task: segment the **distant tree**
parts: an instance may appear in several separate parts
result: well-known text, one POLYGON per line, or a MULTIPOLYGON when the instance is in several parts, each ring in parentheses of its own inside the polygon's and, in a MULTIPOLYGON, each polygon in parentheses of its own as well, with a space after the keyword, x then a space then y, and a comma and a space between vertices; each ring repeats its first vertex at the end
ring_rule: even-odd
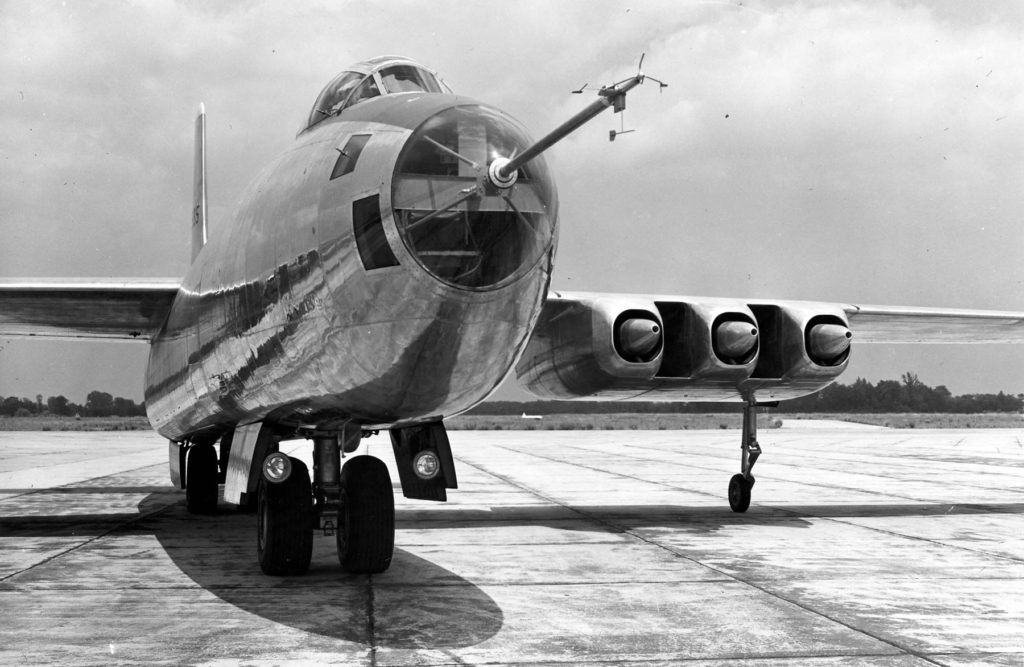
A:
POLYGON ((94 390, 87 395, 85 410, 89 416, 107 416, 113 414, 114 405, 112 396, 108 393, 94 390))
POLYGON ((69 402, 67 398, 61 395, 55 397, 53 396, 49 397, 46 402, 48 411, 52 414, 57 415, 66 415, 70 414, 69 409, 69 402))

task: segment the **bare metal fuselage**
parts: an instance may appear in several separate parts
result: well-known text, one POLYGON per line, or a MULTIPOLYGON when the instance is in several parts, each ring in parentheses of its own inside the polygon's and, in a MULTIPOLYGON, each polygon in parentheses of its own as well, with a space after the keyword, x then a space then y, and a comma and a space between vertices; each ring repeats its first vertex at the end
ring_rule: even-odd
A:
MULTIPOLYGON (((153 340, 146 376, 146 403, 151 423, 165 437, 176 440, 257 420, 325 426, 349 421, 367 425, 394 425, 441 417, 464 411, 490 394, 507 374, 524 347, 542 307, 550 277, 556 227, 553 188, 550 209, 551 224, 543 252, 511 278, 487 289, 467 289, 435 278, 399 232, 394 209, 395 165, 417 127, 446 110, 477 103, 451 95, 418 93, 386 96, 364 103, 299 135, 295 146, 265 169, 245 193, 230 222, 213 224, 209 239, 189 270, 163 329, 153 340), (395 263, 369 270, 354 237, 353 202, 379 195, 380 224, 395 263), (332 178, 348 141, 355 135, 371 135, 351 173, 332 178)), ((431 177, 414 187, 430 191, 431 202, 443 179, 431 177)))

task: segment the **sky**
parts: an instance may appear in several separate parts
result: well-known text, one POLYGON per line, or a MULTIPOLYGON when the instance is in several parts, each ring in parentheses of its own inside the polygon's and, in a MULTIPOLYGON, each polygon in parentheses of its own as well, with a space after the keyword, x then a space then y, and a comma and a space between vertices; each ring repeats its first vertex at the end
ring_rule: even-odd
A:
MULTIPOLYGON (((816 300, 849 303, 1024 310, 1024 2, 894 2, 464 2, 46 2, 0 0, 0 277, 181 277, 189 264, 193 116, 200 101, 207 107, 210 225, 225 219, 243 189, 265 163, 289 147, 321 88, 348 64, 377 55, 404 54, 437 71, 455 91, 494 105, 516 116, 538 138, 591 101, 571 90, 622 80, 635 72, 642 52, 644 73, 670 84, 661 91, 651 82, 631 92, 624 116, 603 115, 546 153, 559 188, 561 230, 553 287, 567 290, 816 300), (609 143, 609 129, 636 129, 609 143)), ((147 347, 143 344, 0 339, 0 395, 63 395, 80 402, 91 388, 141 400, 147 347)), ((957 393, 1024 392, 1024 346, 856 346, 844 381, 896 379, 906 370, 957 393)), ((505 388, 497 396, 514 399, 525 395, 505 388)))

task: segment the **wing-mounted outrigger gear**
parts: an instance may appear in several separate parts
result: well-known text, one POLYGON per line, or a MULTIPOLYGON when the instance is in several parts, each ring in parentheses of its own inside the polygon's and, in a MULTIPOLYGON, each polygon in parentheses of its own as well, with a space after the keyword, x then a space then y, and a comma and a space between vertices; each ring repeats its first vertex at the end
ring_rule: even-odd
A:
POLYGON ((744 405, 743 414, 741 449, 741 473, 734 475, 730 480, 728 491, 728 498, 732 511, 740 513, 745 512, 749 507, 751 500, 751 490, 755 480, 752 474, 752 470, 762 451, 757 439, 757 409, 759 405, 751 394, 744 405))

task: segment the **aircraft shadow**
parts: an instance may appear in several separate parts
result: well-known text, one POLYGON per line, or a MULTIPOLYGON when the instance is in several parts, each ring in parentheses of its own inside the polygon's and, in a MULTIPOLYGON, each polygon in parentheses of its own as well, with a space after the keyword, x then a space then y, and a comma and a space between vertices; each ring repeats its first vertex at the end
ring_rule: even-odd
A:
MULTIPOLYGON (((333 537, 316 536, 310 572, 300 577, 268 577, 262 573, 256 560, 255 517, 223 504, 216 515, 189 516, 181 493, 165 487, 145 497, 134 512, 56 514, 51 493, 93 493, 91 488, 64 487, 47 492, 47 513, 0 516, 0 535, 11 538, 51 538, 141 535, 154 535, 162 549, 148 551, 153 565, 138 566, 139 551, 133 547, 132 563, 123 570, 106 558, 95 567, 109 568, 111 581, 125 575, 121 585, 132 587, 132 577, 145 577, 145 587, 176 589, 180 576, 166 567, 162 550, 179 570, 204 589, 236 608, 280 624, 331 638, 379 648, 412 649, 424 648, 451 649, 477 645, 496 635, 504 623, 503 612, 489 595, 465 578, 402 549, 396 549, 390 571, 375 576, 346 574, 338 561, 333 537)), ((33 509, 43 498, 26 496, 24 509, 33 509)), ((47 577, 40 570, 30 577, 47 577)))

